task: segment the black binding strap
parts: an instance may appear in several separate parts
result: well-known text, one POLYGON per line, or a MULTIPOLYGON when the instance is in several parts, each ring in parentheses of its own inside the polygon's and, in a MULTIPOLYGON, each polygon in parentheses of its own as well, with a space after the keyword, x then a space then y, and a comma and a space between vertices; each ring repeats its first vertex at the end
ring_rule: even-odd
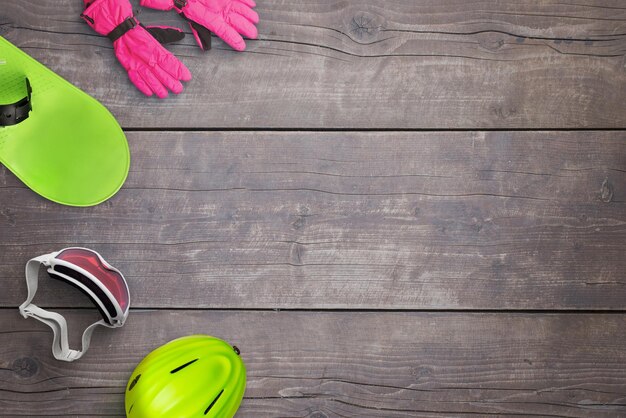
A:
POLYGON ((30 110, 32 110, 31 97, 32 90, 28 78, 25 78, 25 82, 27 95, 23 98, 16 102, 11 104, 0 105, 0 126, 9 126, 17 124, 28 118, 30 110))
POLYGON ((133 16, 127 18, 108 34, 107 36, 113 43, 127 32, 132 29, 138 25, 138 23, 133 16))

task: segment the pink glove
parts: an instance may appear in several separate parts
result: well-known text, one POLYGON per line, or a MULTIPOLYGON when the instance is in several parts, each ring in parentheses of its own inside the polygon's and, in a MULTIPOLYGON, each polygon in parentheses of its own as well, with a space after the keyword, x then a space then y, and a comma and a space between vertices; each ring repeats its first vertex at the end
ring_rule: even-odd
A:
POLYGON ((234 49, 242 52, 246 46, 241 34, 251 39, 257 39, 258 33, 255 25, 259 20, 258 14, 252 8, 256 6, 254 0, 141 0, 141 5, 150 8, 162 10, 170 10, 174 7, 182 17, 188 20, 197 42, 203 50, 210 49, 210 30, 234 49))
MULTIPOLYGON (((189 81, 192 77, 187 67, 161 45, 137 20, 133 15, 132 7, 128 0, 96 0, 91 2, 84 0, 86 8, 81 17, 97 32, 108 37, 112 40, 115 54, 121 65, 125 68, 132 83, 143 93, 148 96, 155 94, 160 98, 166 98, 169 90, 177 94, 182 92, 183 88, 181 81, 189 81)), ((167 32, 170 28, 161 28, 167 32)))

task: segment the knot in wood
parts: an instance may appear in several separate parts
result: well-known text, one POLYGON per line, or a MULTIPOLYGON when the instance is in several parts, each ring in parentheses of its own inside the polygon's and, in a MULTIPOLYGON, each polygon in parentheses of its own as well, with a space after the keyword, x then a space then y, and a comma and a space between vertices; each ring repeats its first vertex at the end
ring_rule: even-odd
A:
POLYGON ((311 211, 309 207, 305 205, 300 205, 298 208, 298 215, 303 216, 307 216, 311 214, 311 211))
POLYGON ((500 119, 506 120, 517 115, 517 110, 515 107, 504 105, 497 105, 493 107, 492 106, 492 110, 495 115, 500 119))
POLYGON ((413 367, 411 370, 411 374, 418 379, 422 378, 426 378, 430 377, 434 374, 432 369, 430 367, 424 366, 421 366, 417 367, 413 367))
POLYGON ((480 46, 485 49, 491 51, 496 51, 500 49, 505 43, 503 35, 499 33, 485 33, 479 35, 479 39, 478 41, 480 46))
POLYGON ((366 12, 356 12, 353 16, 348 24, 348 35, 356 42, 363 43, 367 43, 375 40, 382 26, 382 17, 366 12))
POLYGON ((605 178, 601 186, 600 197, 601 201, 602 201, 606 203, 612 202, 611 201, 614 195, 614 190, 613 185, 609 182, 608 178, 605 178))
POLYGON ((2 24, 0 24, 0 35, 4 36, 8 33, 13 23, 9 18, 10 17, 6 16, 0 14, 0 22, 2 22, 2 24))
POLYGON ((28 378, 33 376, 37 374, 39 367, 37 361, 29 357, 23 357, 15 360, 11 366, 11 370, 18 376, 22 378, 28 378))
POLYGON ((11 209, 7 208, 5 209, 0 209, 0 215, 5 218, 6 218, 6 220, 10 226, 16 226, 15 215, 11 209))

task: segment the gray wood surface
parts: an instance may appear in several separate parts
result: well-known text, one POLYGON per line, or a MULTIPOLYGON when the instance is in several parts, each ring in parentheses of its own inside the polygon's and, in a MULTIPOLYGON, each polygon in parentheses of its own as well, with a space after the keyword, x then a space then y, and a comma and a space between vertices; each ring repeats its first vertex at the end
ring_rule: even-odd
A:
MULTIPOLYGON (((188 65, 194 76, 182 95, 165 100, 147 99, 135 90, 114 57, 109 40, 94 33, 80 18, 81 0, 0 1, 0 34, 105 104, 127 130, 132 155, 131 172, 121 192, 93 209, 62 207, 36 195, 0 166, 0 417, 124 417, 123 390, 133 368, 149 351, 176 337, 196 333, 214 334, 240 347, 249 373, 246 395, 237 417, 625 417, 626 413, 626 6, 624 0, 544 1, 425 0, 299 1, 259 0, 260 38, 237 54, 215 38, 213 51, 200 53, 190 36, 170 49, 188 65), (76 244, 94 248, 125 273, 131 289, 132 309, 127 325, 118 330, 98 329, 86 357, 69 365, 51 358, 52 333, 43 323, 21 319, 16 308, 25 298, 24 264, 34 256, 76 244)), ((66 313, 75 347, 83 327, 99 318, 86 296, 42 274, 36 303, 66 313)), ((185 26, 176 14, 141 10, 141 22, 185 26)))
MULTIPOLYGON (((17 306, 26 296, 23 267, 29 258, 76 244, 97 249, 129 278, 134 307, 239 308, 544 309, 623 309, 626 296, 624 244, 626 240, 626 132, 534 132, 380 133, 146 132, 128 134, 132 154, 131 173, 122 191, 105 204, 89 209, 63 207, 39 198, 4 169, 0 169, 0 234, 0 281, 12 284, 0 293, 0 306, 17 306)), ((75 295, 56 282, 52 292, 41 292, 40 303, 51 306, 76 306, 75 295)))
MULTIPOLYGON (((80 361, 68 364, 53 360, 49 352, 50 334, 44 324, 19 318, 18 311, 2 309, 0 322, 0 408, 3 414, 18 416, 123 416, 123 389, 134 367, 145 354, 170 339, 193 333, 209 333, 226 339, 240 348, 248 371, 247 391, 238 417, 439 417, 462 416, 620 417, 626 415, 626 315, 470 314, 272 312, 134 311, 123 329, 96 331, 91 349, 80 361)), ((88 320, 84 311, 67 314, 71 325, 88 320)))
MULTIPOLYGON (((216 40, 213 52, 200 53, 190 37, 172 49, 190 68, 195 78, 182 96, 164 101, 147 100, 135 90, 116 61, 108 39, 96 35, 80 18, 81 0, 27 1, 4 1, 0 10, 0 33, 108 106, 124 127, 259 128, 348 128, 357 129, 440 128, 626 128, 624 101, 626 94, 626 6, 622 0, 497 2, 479 0, 395 1, 378 0, 331 2, 324 0, 286 2, 275 0, 260 0, 258 10, 261 17, 259 40, 248 42, 248 50, 241 54, 233 52, 216 40)), ((141 12, 143 22, 183 25, 175 13, 141 12)))

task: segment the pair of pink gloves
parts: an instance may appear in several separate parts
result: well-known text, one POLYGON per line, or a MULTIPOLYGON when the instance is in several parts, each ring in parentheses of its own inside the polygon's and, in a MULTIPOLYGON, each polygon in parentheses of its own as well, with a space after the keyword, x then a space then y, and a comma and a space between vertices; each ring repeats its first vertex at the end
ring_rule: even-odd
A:
MULTIPOLYGON (((129 0, 85 0, 85 9, 81 16, 95 31, 110 38, 113 43, 115 54, 121 64, 126 70, 131 81, 141 92, 148 96, 155 95, 161 98, 167 97, 169 91, 177 94, 183 91, 182 81, 190 81, 191 74, 185 65, 159 43, 166 43, 182 39, 184 35, 180 29, 168 27, 145 27, 139 23, 135 17, 129 0)), ((175 9, 184 19, 188 20, 193 34, 200 47, 205 50, 210 49, 211 31, 237 51, 243 51, 246 46, 242 36, 256 40, 258 33, 255 25, 259 21, 258 15, 252 8, 256 6, 253 0, 141 0, 141 5, 150 8, 162 10, 175 9)))

